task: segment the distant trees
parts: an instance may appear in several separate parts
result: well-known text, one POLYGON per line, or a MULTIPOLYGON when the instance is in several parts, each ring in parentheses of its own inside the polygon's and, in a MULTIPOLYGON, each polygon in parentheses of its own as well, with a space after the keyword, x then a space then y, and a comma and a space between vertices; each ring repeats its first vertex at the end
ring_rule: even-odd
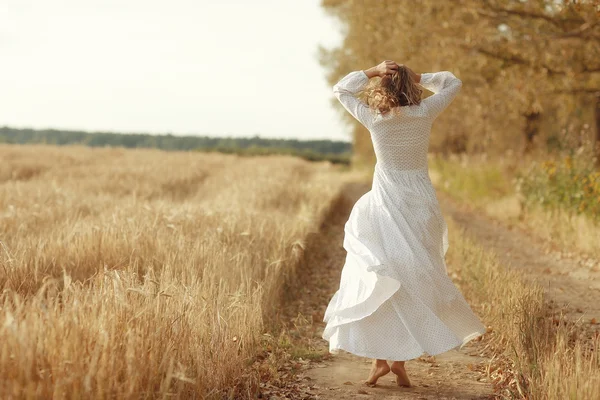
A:
POLYGON ((351 143, 343 141, 319 140, 273 139, 256 136, 247 138, 195 136, 156 135, 144 134, 124 134, 100 132, 93 133, 77 131, 18 129, 7 127, 0 127, 0 143, 19 144, 28 144, 33 143, 58 145, 79 144, 94 147, 110 146, 132 148, 156 148, 164 150, 181 150, 216 151, 248 155, 288 154, 302 157, 309 160, 329 160, 336 163, 348 163, 352 147, 351 143))
MULTIPOLYGON (((325 69, 328 81, 333 84, 350 70, 366 68, 385 59, 392 59, 409 65, 418 72, 430 72, 438 70, 452 70, 463 82, 463 92, 440 118, 432 134, 432 145, 436 150, 497 151, 511 149, 523 151, 561 140, 563 132, 580 132, 572 126, 594 125, 595 113, 598 108, 596 93, 600 91, 600 0, 584 0, 458 0, 450 1, 428 0, 367 0, 351 2, 343 0, 321 0, 322 8, 342 22, 345 38, 340 47, 331 50, 320 48, 321 63, 325 69)), ((372 157, 369 138, 362 126, 345 115, 354 127, 355 154, 365 159, 372 157)))

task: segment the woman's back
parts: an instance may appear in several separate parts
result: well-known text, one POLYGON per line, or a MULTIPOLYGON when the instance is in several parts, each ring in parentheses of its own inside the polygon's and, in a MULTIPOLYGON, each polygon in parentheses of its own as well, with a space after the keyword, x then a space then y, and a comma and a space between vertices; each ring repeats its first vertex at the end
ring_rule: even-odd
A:
POLYGON ((442 111, 448 106, 460 90, 462 83, 458 78, 448 71, 421 74, 420 85, 434 93, 416 105, 405 106, 399 107, 396 113, 392 112, 381 114, 373 112, 368 105, 355 96, 358 92, 364 88, 369 79, 363 71, 353 71, 340 80, 333 88, 334 94, 347 110, 369 130, 378 164, 384 168, 404 170, 421 169, 427 169, 427 154, 431 129, 433 122, 442 111))
POLYGON ((418 169, 427 168, 427 154, 429 142, 429 137, 433 119, 427 115, 425 107, 421 105, 403 106, 397 115, 384 116, 379 115, 374 118, 369 130, 378 164, 383 168, 396 169, 418 169))

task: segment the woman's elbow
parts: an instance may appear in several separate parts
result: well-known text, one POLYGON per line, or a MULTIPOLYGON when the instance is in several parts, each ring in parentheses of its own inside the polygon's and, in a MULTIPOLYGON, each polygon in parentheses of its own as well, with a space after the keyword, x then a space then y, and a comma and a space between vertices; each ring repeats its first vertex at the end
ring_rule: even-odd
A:
POLYGON ((339 84, 336 83, 332 88, 332 92, 337 95, 340 91, 340 87, 339 84))
POLYGON ((346 91, 338 84, 337 84, 332 87, 332 91, 335 97, 339 100, 343 93, 344 94, 346 91))
POLYGON ((462 80, 455 75, 451 72, 449 72, 450 78, 451 76, 453 86, 457 87, 459 90, 462 86, 462 80))

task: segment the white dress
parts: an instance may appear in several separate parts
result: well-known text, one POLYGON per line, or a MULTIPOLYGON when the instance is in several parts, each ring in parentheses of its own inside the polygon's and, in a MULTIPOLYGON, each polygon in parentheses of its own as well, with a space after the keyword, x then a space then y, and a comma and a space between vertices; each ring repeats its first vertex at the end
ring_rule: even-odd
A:
POLYGON ((329 352, 337 353, 339 348, 362 357, 399 361, 413 359, 423 354, 436 355, 460 346, 484 333, 485 329, 447 274, 445 256, 448 246, 448 230, 428 173, 427 156, 430 132, 433 121, 450 103, 460 90, 462 82, 449 71, 421 74, 421 85, 434 93, 417 105, 401 107, 401 115, 384 115, 373 113, 365 103, 355 96, 370 80, 363 70, 351 72, 333 86, 334 93, 345 108, 369 130, 377 159, 371 190, 357 200, 345 225, 344 247, 347 252, 339 287, 328 305, 324 318, 326 325, 322 337, 329 341, 329 352))

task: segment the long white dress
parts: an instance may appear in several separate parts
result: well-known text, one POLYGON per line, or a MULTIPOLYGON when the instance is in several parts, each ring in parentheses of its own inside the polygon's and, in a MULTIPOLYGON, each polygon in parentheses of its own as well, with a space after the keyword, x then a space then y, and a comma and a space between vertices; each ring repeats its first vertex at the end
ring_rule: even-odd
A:
POLYGON ((377 159, 371 190, 357 200, 345 225, 344 247, 347 252, 339 287, 328 305, 324 318, 326 325, 322 337, 329 341, 329 351, 335 354, 341 349, 363 357, 400 361, 412 359, 424 354, 436 355, 461 346, 485 332, 485 328, 474 314, 462 295, 447 274, 445 257, 448 247, 448 230, 428 173, 427 156, 431 127, 434 120, 451 102, 460 90, 462 82, 449 71, 422 74, 420 85, 434 93, 417 105, 401 107, 401 115, 373 113, 366 104, 355 95, 365 87, 369 79, 363 70, 350 72, 333 87, 334 93, 345 108, 369 130, 377 159))

